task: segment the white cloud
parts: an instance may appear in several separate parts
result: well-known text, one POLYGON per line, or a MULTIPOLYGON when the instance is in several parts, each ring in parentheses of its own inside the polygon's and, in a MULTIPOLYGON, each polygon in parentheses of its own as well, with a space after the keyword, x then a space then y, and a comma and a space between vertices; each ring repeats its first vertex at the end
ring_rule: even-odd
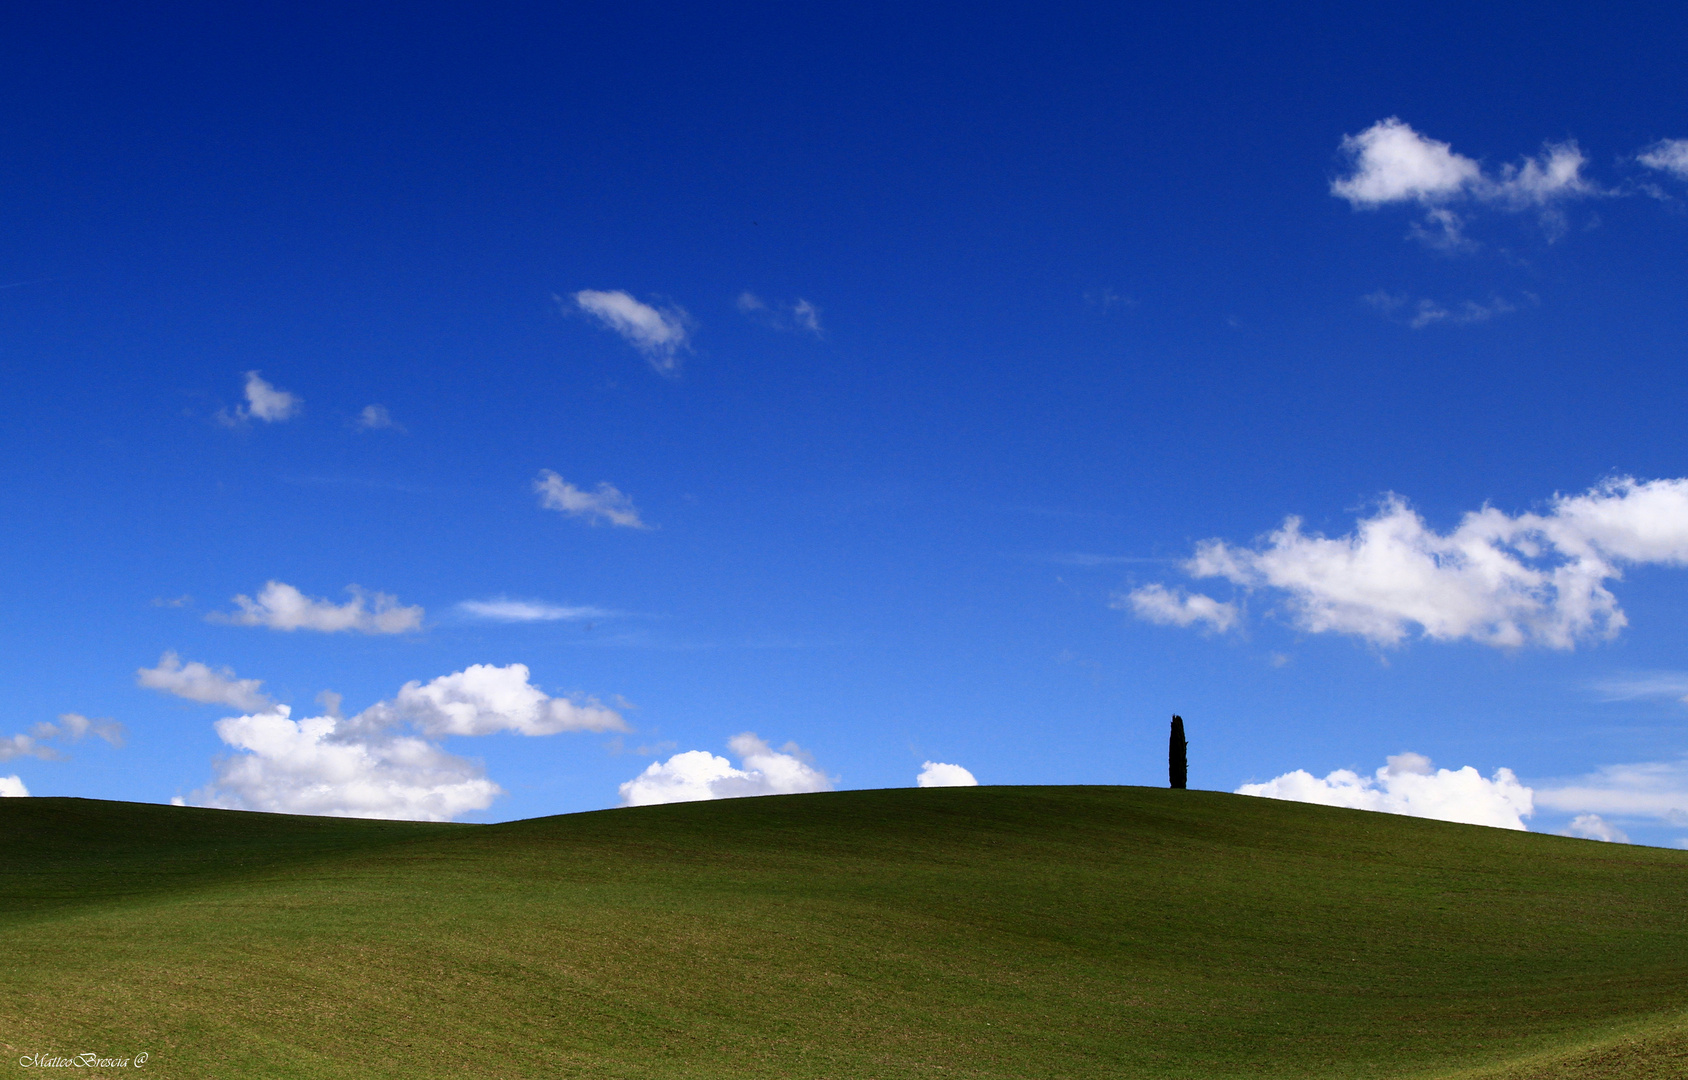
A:
POLYGON ((124 739, 124 726, 109 719, 92 719, 77 713, 60 714, 58 723, 41 722, 34 725, 30 733, 0 737, 0 761, 21 757, 34 757, 43 760, 63 760, 66 756, 55 747, 47 744, 46 740, 77 742, 91 733, 114 746, 122 746, 124 739))
POLYGON ((800 298, 792 302, 770 302, 749 291, 743 291, 737 299, 735 304, 740 312, 753 317, 767 326, 781 330, 794 330, 811 333, 817 337, 825 337, 820 321, 819 307, 806 299, 800 298))
POLYGON ((1567 779, 1540 782, 1537 787, 1537 803, 1545 809, 1576 814, 1596 814, 1656 819, 1674 825, 1688 824, 1688 758, 1674 761, 1641 762, 1601 766, 1591 773, 1567 779))
POLYGON ((1363 302, 1377 309, 1387 317, 1404 322, 1415 330, 1436 324, 1457 325, 1468 325, 1486 322, 1498 316, 1516 312, 1519 308, 1499 296, 1492 296, 1487 304, 1467 300, 1450 307, 1430 298, 1422 298, 1411 304, 1406 294, 1391 294, 1383 289, 1361 298, 1363 302))
POLYGON ((729 759, 703 751, 691 751, 671 756, 665 763, 653 763, 635 778, 619 786, 623 806, 636 806, 737 797, 829 791, 835 782, 803 758, 801 750, 791 742, 777 752, 753 733, 746 732, 729 740, 729 748, 741 758, 741 767, 735 768, 729 759))
POLYGON ((0 777, 0 797, 29 797, 30 793, 21 778, 16 775, 0 777))
POLYGON ((1332 193, 1358 207, 1372 207, 1400 201, 1438 202, 1456 197, 1481 181, 1481 169, 1477 162, 1452 151, 1450 144, 1424 137, 1398 118, 1390 117, 1355 135, 1343 136, 1341 148, 1351 159, 1352 173, 1331 183, 1332 193))
POLYGON ((791 313, 793 321, 797 328, 822 337, 823 332, 820 324, 818 308, 808 300, 800 298, 793 304, 791 313))
POLYGON ((231 669, 214 670, 200 662, 183 663, 174 651, 166 651, 154 669, 137 669, 137 681, 140 686, 154 689, 199 702, 230 705, 235 708, 255 712, 262 711, 271 705, 271 699, 260 691, 261 680, 237 678, 231 669))
POLYGON ((940 787, 978 786, 978 781, 970 771, 959 765, 929 761, 925 761, 916 779, 917 786, 922 788, 940 787))
POLYGON ((287 705, 267 712, 219 720, 214 726, 222 741, 241 752, 215 761, 213 784, 194 794, 195 803, 214 807, 312 815, 442 821, 489 806, 503 791, 474 763, 448 753, 424 739, 380 733, 350 736, 342 730, 349 722, 327 715, 292 721, 287 705))
POLYGON ((54 748, 42 744, 26 733, 10 736, 0 737, 0 762, 19 757, 35 757, 44 760, 59 760, 64 756, 54 748))
POLYGON ((1664 139, 1652 145, 1638 155, 1637 160, 1642 164, 1650 168, 1668 173, 1680 179, 1688 180, 1688 139, 1664 139))
POLYGON ((1219 633, 1224 633, 1236 623, 1239 613, 1235 605, 1221 602, 1203 594, 1186 594, 1181 590, 1174 591, 1158 584, 1150 584, 1123 595, 1116 594, 1109 606, 1118 610, 1131 609, 1139 618, 1158 624, 1186 627, 1203 622, 1219 633))
POLYGON ((531 684, 529 668, 517 662, 503 667, 482 664, 427 682, 412 681, 404 685, 392 701, 379 703, 355 719, 357 729, 384 729, 404 722, 432 737, 451 735, 478 736, 507 730, 534 737, 569 731, 628 731, 620 714, 591 698, 576 700, 549 696, 531 684))
POLYGON ((1426 209, 1425 222, 1414 227, 1414 234, 1434 246, 1453 248, 1467 246, 1462 231, 1465 221, 1447 205, 1460 201, 1514 211, 1542 210, 1545 224, 1554 232, 1562 231, 1562 221, 1551 208, 1564 201, 1604 193, 1582 174, 1587 160, 1574 142, 1544 144, 1541 154, 1486 174, 1477 161, 1454 152, 1449 144, 1423 136, 1398 118, 1391 117, 1341 141, 1341 149, 1349 158, 1350 172, 1331 183, 1331 192, 1357 209, 1371 209, 1390 204, 1413 203, 1426 209))
POLYGON ((503 791, 475 762, 449 753, 435 740, 449 736, 475 736, 507 731, 535 737, 567 731, 627 730, 620 716, 593 700, 576 701, 550 697, 531 684, 525 664, 505 666, 479 665, 428 682, 410 681, 391 699, 380 702, 349 719, 339 715, 339 695, 323 693, 324 715, 295 720, 287 706, 273 706, 248 715, 226 718, 213 725, 221 740, 239 752, 214 762, 214 782, 193 796, 200 805, 291 813, 442 821, 489 806, 503 791))
POLYGON ((1499 768, 1491 779, 1484 779, 1474 767, 1432 770, 1431 760, 1411 752, 1388 757, 1386 766, 1377 770, 1373 777, 1363 777, 1350 770, 1336 770, 1321 780, 1300 769, 1263 783, 1242 785, 1236 792, 1240 794, 1384 812, 1456 822, 1522 830, 1526 828, 1522 819, 1533 815, 1532 789, 1521 784, 1510 769, 1499 768))
POLYGON ((273 423, 287 420, 298 414, 302 408, 302 399, 293 393, 279 389, 261 377, 260 371, 247 371, 244 392, 247 404, 238 408, 231 414, 226 408, 217 414, 218 420, 227 426, 239 426, 252 419, 273 423))
POLYGON ((242 593, 232 599, 241 610, 233 613, 211 613, 210 621, 249 626, 262 626, 289 632, 302 629, 324 632, 357 631, 367 634, 398 634, 420 629, 425 612, 421 606, 399 606, 395 596, 377 592, 372 594, 354 585, 346 589, 354 598, 341 606, 324 599, 307 597, 293 586, 270 579, 255 601, 242 593))
MULTIPOLYGON (((1578 640, 1614 637, 1628 622, 1606 582, 1620 580, 1624 564, 1688 565, 1688 479, 1640 481, 1625 477, 1611 479, 1578 496, 1555 496, 1546 512, 1511 515, 1490 507, 1468 513, 1450 533, 1436 533, 1399 496, 1389 495, 1375 514, 1358 522, 1354 533, 1333 539, 1304 533, 1296 516, 1251 548, 1213 539, 1200 543, 1184 568, 1195 578, 1223 578, 1246 590, 1269 590, 1283 598, 1289 619, 1302 631, 1353 634, 1380 645, 1397 645, 1414 633, 1440 641, 1471 640, 1504 648, 1530 644, 1569 650, 1578 640)), ((1174 612, 1173 601, 1150 594, 1150 613, 1174 612)))
POLYGON ((461 601, 456 607, 470 617, 501 622, 569 621, 606 618, 614 613, 599 608, 586 606, 562 606, 536 601, 515 600, 503 597, 484 601, 474 600, 461 601))
POLYGON ((1595 682, 1592 687, 1608 701, 1636 700, 1650 698, 1671 698, 1688 703, 1688 672, 1660 671, 1607 678, 1595 682))
POLYGON ((642 352, 655 370, 664 375, 677 375, 680 352, 687 347, 689 318, 682 309, 672 307, 660 309, 640 302, 624 291, 580 290, 572 298, 577 308, 593 316, 642 352))
POLYGON ((372 404, 364 407, 354 422, 355 426, 362 430, 394 430, 402 433, 406 429, 394 420, 386 406, 379 404, 372 404))
POLYGON ((583 490, 564 480, 552 470, 546 469, 541 471, 533 486, 540 497, 540 504, 543 508, 557 510, 569 516, 584 518, 594 526, 605 520, 615 526, 642 529, 650 528, 641 519, 629 496, 606 482, 600 483, 596 491, 583 490))
POLYGON ((91 719, 78 713, 60 714, 57 724, 45 722, 36 724, 31 733, 38 739, 50 738, 77 741, 91 734, 118 748, 124 744, 125 730, 123 725, 108 718, 91 719))
POLYGON ((1573 819, 1561 835, 1609 842, 1628 843, 1630 838, 1620 829, 1606 821, 1597 814, 1582 814, 1573 819))

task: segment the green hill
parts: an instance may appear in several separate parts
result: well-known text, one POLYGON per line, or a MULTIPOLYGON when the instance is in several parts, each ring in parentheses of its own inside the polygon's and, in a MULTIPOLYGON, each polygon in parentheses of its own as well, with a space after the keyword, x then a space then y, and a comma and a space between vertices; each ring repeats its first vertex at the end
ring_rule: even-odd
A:
POLYGON ((252 1077, 723 1077, 864 1078, 1681 1076, 1688 1067, 1688 852, 1622 846, 1194 791, 1093 787, 850 791, 618 810, 483 826, 346 821, 65 799, 0 799, 0 1075, 23 1074, 22 1054, 150 1055, 144 1069, 54 1070, 53 1074, 234 1079, 252 1077))

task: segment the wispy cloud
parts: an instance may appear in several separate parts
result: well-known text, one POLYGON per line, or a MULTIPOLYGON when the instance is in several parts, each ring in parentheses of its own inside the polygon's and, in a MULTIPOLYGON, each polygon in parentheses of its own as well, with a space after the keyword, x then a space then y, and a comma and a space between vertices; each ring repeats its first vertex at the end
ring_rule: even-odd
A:
POLYGON ((1651 145, 1637 155, 1637 161, 1649 168, 1667 173, 1679 179, 1688 180, 1688 139, 1663 139, 1651 145))
MULTIPOLYGON (((1688 479, 1641 481, 1626 477, 1610 479, 1581 495, 1554 497, 1547 512, 1510 515, 1489 506, 1467 514, 1449 534, 1435 532, 1401 497, 1389 494, 1375 514, 1359 521, 1353 534, 1332 538, 1302 532, 1301 519, 1291 516, 1280 529, 1250 547, 1215 539, 1201 542, 1183 568, 1194 578, 1225 580, 1246 591, 1261 591, 1281 599, 1289 619, 1304 632, 1350 634, 1380 645, 1398 645, 1414 633, 1439 641, 1469 640, 1501 647, 1536 645, 1570 650, 1579 640, 1613 638, 1628 622, 1606 582, 1620 579, 1625 564, 1688 565, 1688 479)), ((1175 595, 1151 593, 1137 614, 1153 621, 1172 621, 1175 595)))
POLYGON ((1595 681, 1591 687, 1608 701, 1619 701, 1655 698, 1667 698, 1688 703, 1688 672, 1668 671, 1656 671, 1613 676, 1595 681))
POLYGON ((799 298, 794 301, 768 301, 750 291, 744 291, 737 297, 736 306, 739 311, 775 329, 807 332, 817 337, 825 336, 820 320, 820 309, 807 299, 799 298))
POLYGON ((261 679, 239 679, 228 666, 217 671, 198 661, 184 664, 174 651, 166 651, 156 667, 137 669, 138 685, 206 704, 224 704, 241 710, 258 711, 268 708, 272 703, 270 698, 261 691, 261 679))
MULTIPOLYGON (((659 308, 639 301, 625 291, 580 290, 571 296, 574 308, 591 316, 639 350, 658 373, 671 376, 678 374, 680 355, 688 347, 690 318, 684 310, 673 306, 659 308)), ((567 308, 569 304, 558 296, 558 302, 567 308)))
POLYGON ((1414 303, 1407 294, 1379 290, 1361 298, 1363 302, 1377 310, 1388 318, 1399 321, 1416 330, 1438 324, 1460 326, 1484 323, 1496 317, 1518 311, 1517 306, 1498 296, 1492 296, 1486 304, 1468 300, 1449 306, 1429 298, 1420 298, 1414 303))
POLYGON ((29 733, 0 737, 0 761, 21 757, 33 757, 43 760, 63 760, 66 756, 51 742, 77 742, 91 734, 116 747, 123 746, 125 735, 124 726, 108 718, 92 719, 77 713, 64 713, 59 716, 57 723, 41 722, 34 725, 29 733))
POLYGON ((594 525, 606 522, 614 526, 648 530, 629 497, 607 482, 600 483, 594 492, 576 487, 551 470, 545 468, 533 483, 534 491, 539 494, 541 507, 559 511, 569 516, 582 518, 594 525))
POLYGON ((340 606, 325 599, 307 597, 294 586, 271 579, 255 599, 242 594, 232 598, 239 610, 231 613, 215 612, 207 616, 208 621, 245 626, 262 626, 281 631, 310 630, 324 632, 356 631, 367 634, 397 634, 420 630, 425 613, 421 606, 400 606, 395 596, 378 592, 370 593, 355 585, 346 587, 353 598, 340 606))
POLYGON ((244 391, 246 403, 231 412, 225 408, 217 414, 218 421, 226 426, 239 426, 253 419, 269 423, 285 421, 297 415, 302 410, 303 400, 299 396, 276 387, 262 378, 258 370, 246 372, 244 391))
POLYGON ((1500 768, 1487 780, 1470 765, 1457 770, 1434 769, 1430 758, 1408 752, 1388 757, 1386 765, 1367 778, 1349 770, 1335 770, 1320 780, 1304 770, 1289 772, 1264 783, 1246 784, 1235 790, 1239 794, 1305 802, 1519 830, 1526 829, 1523 819, 1533 815, 1532 789, 1521 784, 1510 769, 1500 768))
POLYGON ((488 600, 465 600, 456 605, 459 611, 473 618, 502 622, 587 621, 611 617, 614 613, 608 610, 589 606, 563 606, 538 601, 520 600, 500 597, 488 600))
POLYGON ((788 743, 777 752, 752 732, 745 732, 729 740, 729 749, 741 759, 740 767, 734 767, 730 760, 704 751, 691 751, 674 755, 664 762, 654 762, 637 777, 619 786, 623 806, 639 806, 678 802, 833 790, 835 780, 816 768, 795 743, 788 743))
POLYGON ((1679 827, 1688 826, 1688 757, 1675 760, 1627 763, 1601 766, 1590 773, 1571 778, 1537 781, 1536 804, 1545 809, 1577 814, 1609 815, 1634 819, 1649 819, 1679 827))
POLYGON ((360 430, 389 430, 405 434, 406 428, 394 420, 386 406, 379 404, 366 405, 352 424, 360 430))

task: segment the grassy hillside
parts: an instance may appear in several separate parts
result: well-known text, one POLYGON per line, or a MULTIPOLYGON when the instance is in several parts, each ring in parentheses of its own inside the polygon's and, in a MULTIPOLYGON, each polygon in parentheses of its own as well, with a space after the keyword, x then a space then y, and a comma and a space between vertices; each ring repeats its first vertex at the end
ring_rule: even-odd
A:
POLYGON ((22 1074, 20 1053, 149 1054, 145 1076, 231 1079, 251 1077, 831 1077, 1464 1077, 1683 1076, 1688 1060, 1688 852, 1611 845, 1194 791, 1088 787, 860 791, 620 810, 478 827, 358 822, 61 799, 0 799, 0 1075, 22 1074))

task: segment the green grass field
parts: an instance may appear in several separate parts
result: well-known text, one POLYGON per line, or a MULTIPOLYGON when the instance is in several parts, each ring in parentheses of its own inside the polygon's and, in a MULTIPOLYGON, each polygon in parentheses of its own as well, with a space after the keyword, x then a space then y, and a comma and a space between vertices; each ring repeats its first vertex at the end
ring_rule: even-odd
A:
POLYGON ((1688 1075, 1688 852, 1598 843, 1211 793, 1111 787, 981 788, 842 792, 617 810, 485 826, 430 825, 279 816, 68 799, 0 799, 0 1076, 40 1072, 17 1064, 23 1054, 149 1055, 144 1069, 51 1069, 48 1074, 236 1079, 250 1077, 824 1077, 837 1079, 922 1077, 1675 1077, 1688 1075))

